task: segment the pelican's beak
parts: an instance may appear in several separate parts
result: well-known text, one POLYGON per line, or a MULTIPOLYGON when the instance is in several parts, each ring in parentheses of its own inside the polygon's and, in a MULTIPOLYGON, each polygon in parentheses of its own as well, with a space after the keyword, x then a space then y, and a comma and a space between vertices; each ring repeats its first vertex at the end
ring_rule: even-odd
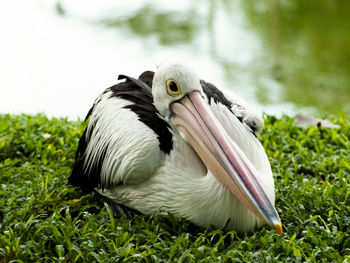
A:
POLYGON ((230 137, 210 109, 198 91, 194 91, 183 98, 179 101, 172 103, 171 108, 174 114, 170 120, 173 125, 183 132, 189 142, 207 167, 218 180, 224 185, 244 204, 255 214, 271 227, 276 229, 279 235, 283 233, 281 221, 275 208, 267 196, 263 188, 257 180, 255 175, 256 170, 242 151, 230 137))

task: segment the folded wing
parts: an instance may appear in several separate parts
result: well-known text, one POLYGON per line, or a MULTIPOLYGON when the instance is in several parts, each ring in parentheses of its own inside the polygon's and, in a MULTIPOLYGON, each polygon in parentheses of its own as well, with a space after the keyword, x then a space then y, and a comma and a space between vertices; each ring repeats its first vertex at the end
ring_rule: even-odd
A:
POLYGON ((80 186, 86 191, 91 191, 96 188, 105 189, 121 184, 137 184, 150 177, 161 164, 165 154, 170 153, 172 146, 172 137, 167 123, 158 117, 153 101, 150 85, 153 76, 152 72, 144 72, 139 79, 122 76, 118 78, 126 80, 109 88, 97 98, 86 119, 88 124, 79 142, 75 162, 69 182, 74 185, 80 186))

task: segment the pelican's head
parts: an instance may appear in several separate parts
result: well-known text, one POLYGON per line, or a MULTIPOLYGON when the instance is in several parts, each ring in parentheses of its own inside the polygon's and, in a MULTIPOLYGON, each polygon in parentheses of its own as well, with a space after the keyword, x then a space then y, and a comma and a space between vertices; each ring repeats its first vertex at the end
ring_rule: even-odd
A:
POLYGON ((200 80, 195 71, 190 67, 182 63, 178 62, 170 62, 166 61, 168 62, 163 62, 155 73, 153 80, 152 92, 155 106, 160 114, 167 119, 171 116, 172 112, 170 105, 174 102, 179 100, 188 94, 192 92, 197 91, 203 95, 203 91, 200 84, 200 80))
POLYGON ((237 198, 249 209, 266 223, 277 230, 280 235, 282 232, 282 225, 274 206, 269 199, 264 189, 258 181, 256 177, 257 172, 243 152, 229 136, 221 124, 214 115, 204 98, 204 94, 198 77, 194 70, 184 64, 177 62, 166 62, 160 65, 153 78, 152 92, 155 106, 161 115, 183 134, 206 166, 216 178, 219 181, 237 198))

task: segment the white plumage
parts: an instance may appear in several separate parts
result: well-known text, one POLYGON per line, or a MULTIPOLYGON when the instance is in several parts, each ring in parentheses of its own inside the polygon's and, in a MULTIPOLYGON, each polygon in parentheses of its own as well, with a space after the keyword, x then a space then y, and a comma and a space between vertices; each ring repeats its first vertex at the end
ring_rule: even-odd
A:
MULTIPOLYGON (((281 233, 282 229, 278 216, 273 206, 275 199, 273 178, 270 165, 264 149, 255 135, 260 133, 264 125, 262 117, 254 112, 245 101, 236 95, 226 91, 211 98, 208 89, 203 90, 195 71, 180 63, 165 63, 158 68, 153 77, 152 94, 157 117, 167 125, 158 135, 139 111, 132 108, 135 103, 116 88, 108 90, 99 97, 90 113, 89 123, 80 144, 87 146, 78 148, 76 165, 71 176, 71 183, 84 185, 78 180, 91 180, 96 184, 91 186, 98 192, 117 203, 134 209, 148 215, 158 212, 165 213, 169 212, 203 226, 210 224, 218 228, 234 229, 240 232, 249 232, 263 223, 262 219, 281 233), (170 132, 172 145, 168 152, 160 147, 160 139, 165 129, 170 132), (188 124, 187 116, 183 117, 181 111, 194 111, 193 120, 199 124, 188 124), (218 119, 218 131, 209 125, 208 120, 218 119), (209 133, 209 140, 200 141, 205 134, 202 130, 209 133), (205 106, 205 113, 201 112, 201 106, 205 106), (195 103, 203 98, 199 105, 195 103)), ((140 86, 136 80, 129 80, 140 86)), ((219 92, 215 87, 214 92, 219 92)))

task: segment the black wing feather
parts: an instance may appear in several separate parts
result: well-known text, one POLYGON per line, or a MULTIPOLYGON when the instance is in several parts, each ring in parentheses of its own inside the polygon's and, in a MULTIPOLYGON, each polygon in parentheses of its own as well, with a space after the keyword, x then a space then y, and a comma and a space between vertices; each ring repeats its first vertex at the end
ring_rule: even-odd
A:
POLYGON ((205 94, 207 95, 209 102, 210 105, 212 100, 213 99, 215 103, 218 103, 219 102, 228 108, 238 119, 242 124, 243 120, 243 116, 237 115, 232 112, 232 104, 218 88, 216 88, 216 86, 211 83, 207 82, 203 80, 200 80, 201 85, 205 94))

